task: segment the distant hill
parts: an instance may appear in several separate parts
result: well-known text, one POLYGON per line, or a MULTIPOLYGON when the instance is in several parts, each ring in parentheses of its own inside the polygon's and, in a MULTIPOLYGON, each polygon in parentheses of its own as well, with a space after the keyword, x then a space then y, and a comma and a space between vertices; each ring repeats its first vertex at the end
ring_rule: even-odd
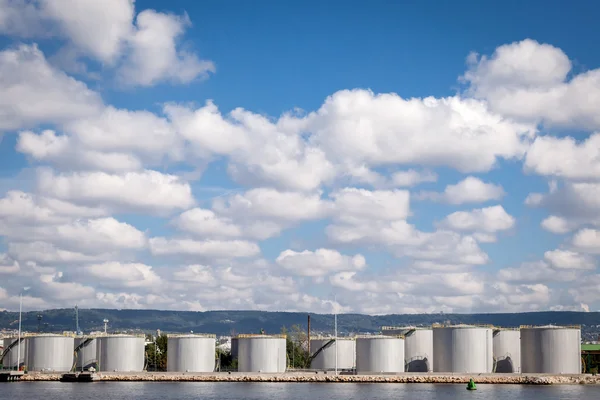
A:
MULTIPOLYGON (((268 333, 279 333, 282 327, 290 327, 297 324, 306 329, 307 313, 250 311, 215 311, 201 312, 179 311, 93 309, 79 309, 80 328, 85 332, 103 330, 103 319, 109 319, 109 331, 130 331, 151 332, 159 329, 164 332, 180 332, 213 333, 219 335, 229 335, 233 333, 258 333, 262 328, 268 333)), ((381 326, 408 325, 429 325, 433 323, 442 323, 491 324, 496 326, 515 327, 522 325, 547 325, 545 324, 595 326, 600 324, 600 312, 534 312, 529 313, 477 314, 423 314, 374 316, 357 314, 338 314, 338 329, 341 334, 356 333, 374 333, 379 331, 381 326)), ((73 309, 54 309, 40 312, 23 312, 22 327, 24 331, 36 332, 38 328, 37 314, 42 315, 40 331, 47 332, 75 331, 75 315, 73 309)), ((334 325, 333 315, 311 314, 312 331, 332 332, 334 325)), ((18 313, 3 311, 0 315, 0 329, 18 329, 18 313)))

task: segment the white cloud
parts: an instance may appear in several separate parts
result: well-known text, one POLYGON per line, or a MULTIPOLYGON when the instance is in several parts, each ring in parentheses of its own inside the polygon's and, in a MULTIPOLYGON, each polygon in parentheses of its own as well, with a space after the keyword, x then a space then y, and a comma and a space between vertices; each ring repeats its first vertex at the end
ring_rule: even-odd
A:
POLYGON ((100 2, 93 1, 63 0, 59 2, 51 0, 40 0, 41 5, 38 16, 41 20, 46 19, 56 23, 62 35, 70 40, 73 46, 85 53, 111 65, 123 50, 124 41, 132 32, 132 21, 134 13, 134 0, 104 0, 100 2))
POLYGON ((218 213, 237 219, 251 218, 254 219, 270 219, 287 222, 298 222, 319 219, 327 215, 330 205, 321 199, 320 193, 308 194, 310 193, 284 192, 269 188, 256 188, 248 191, 243 194, 237 194, 233 195, 228 198, 218 198, 214 200, 213 209, 218 213))
POLYGON ((575 228, 564 218, 559 217, 552 215, 543 220, 540 225, 546 230, 553 233, 558 234, 563 234, 567 233, 571 231, 575 228))
POLYGON ((600 180, 600 132, 590 136, 585 140, 578 143, 573 137, 558 138, 550 136, 543 136, 537 137, 529 150, 528 150, 524 166, 524 170, 547 176, 551 176, 569 179, 592 180, 600 180))
POLYGON ((36 262, 44 265, 53 264, 69 264, 89 262, 101 260, 110 256, 106 254, 92 255, 87 255, 82 253, 60 249, 51 243, 39 241, 33 242, 10 242, 8 248, 9 253, 19 260, 36 262))
POLYGON ((106 152, 101 152, 78 148, 68 136, 58 136, 53 130, 46 130, 38 135, 30 131, 26 131, 20 132, 16 150, 28 155, 37 161, 46 162, 54 164, 65 169, 85 169, 104 170, 117 172, 126 171, 133 171, 142 169, 142 164, 135 156, 126 153, 106 152))
POLYGON ((544 194, 538 193, 530 193, 526 199, 525 204, 534 207, 541 207, 547 209, 551 214, 547 219, 542 222, 542 226, 551 231, 557 233, 564 233, 575 229, 583 225, 600 225, 600 183, 596 183, 578 182, 574 183, 566 181, 559 184, 555 182, 551 182, 549 193, 544 194))
POLYGON ((88 265, 84 270, 91 276, 94 281, 106 286, 114 288, 137 288, 141 287, 145 288, 158 287, 161 283, 160 277, 156 274, 151 266, 139 263, 131 263, 107 262, 107 263, 88 265))
POLYGON ((399 220, 406 219, 410 213, 409 208, 410 195, 408 191, 401 190, 387 191, 371 191, 362 189, 350 188, 345 188, 329 194, 334 201, 335 214, 337 219, 343 221, 368 220, 372 219, 379 220, 399 220))
POLYGON ((432 182, 436 182, 438 178, 437 174, 431 171, 425 170, 420 171, 411 169, 404 171, 398 171, 392 174, 391 178, 392 184, 402 187, 411 187, 416 185, 420 183, 432 182))
POLYGON ((307 250, 300 252, 296 252, 292 250, 286 250, 280 253, 276 260, 278 264, 295 275, 315 277, 323 276, 336 271, 362 270, 366 265, 365 258, 361 255, 349 256, 343 255, 335 250, 325 249, 321 248, 314 251, 307 250))
POLYGON ((421 192, 416 197, 420 199, 445 202, 456 205, 468 203, 482 203, 493 200, 500 200, 505 194, 503 188, 499 185, 484 182, 476 177, 469 176, 456 184, 446 186, 444 193, 432 192, 421 192))
POLYGON ((582 252, 587 253, 596 254, 600 254, 600 230, 586 228, 582 229, 575 234, 572 240, 573 245, 582 252))
POLYGON ((194 52, 181 49, 179 42, 187 27, 191 24, 186 14, 180 16, 157 12, 153 10, 143 10, 135 15, 134 0, 106 0, 101 2, 69 0, 58 2, 50 0, 40 0, 36 2, 14 1, 4 4, 6 0, 0 3, 0 32, 23 37, 52 37, 65 39, 67 44, 56 53, 60 64, 76 72, 86 72, 87 67, 79 58, 86 56, 99 61, 106 67, 116 68, 122 84, 130 86, 148 86, 167 81, 174 83, 188 83, 215 70, 214 64, 210 61, 201 60, 194 52))
POLYGON ((291 116, 285 115, 274 123, 269 119, 238 107, 224 117, 210 100, 205 106, 195 110, 169 103, 163 110, 176 129, 189 143, 194 156, 203 159, 219 156, 229 156, 228 172, 237 181, 246 186, 274 186, 283 190, 313 191, 323 183, 331 181, 337 172, 322 149, 311 145, 300 137, 303 122, 291 116))
POLYGON ((450 214, 441 221, 440 226, 451 230, 494 233, 500 231, 511 229, 515 224, 516 220, 506 212, 501 205, 494 206, 468 211, 461 211, 450 214))
POLYGON ((49 65, 41 51, 34 45, 21 45, 0 52, 0 92, 4 95, 0 96, 0 131, 14 130, 31 127, 43 123, 63 123, 71 119, 92 115, 100 111, 103 106, 100 96, 96 93, 87 88, 85 84, 72 78, 49 65))
POLYGON ((499 281, 503 282, 516 283, 514 282, 532 284, 537 283, 560 282, 575 282, 580 276, 580 272, 574 269, 562 268, 555 268, 542 260, 535 262, 525 262, 515 268, 504 268, 498 271, 497 276, 499 281))
POLYGON ((597 112, 600 107, 600 98, 596 95, 600 90, 600 68, 570 76, 572 64, 563 51, 549 44, 542 44, 530 39, 499 46, 491 57, 474 54, 469 56, 470 68, 462 78, 471 85, 466 93, 488 101, 492 110, 508 116, 529 121, 541 121, 548 125, 555 125, 596 129, 600 128, 600 117, 597 112))
POLYGON ((18 262, 10 257, 6 254, 4 253, 0 253, 0 274, 15 274, 19 272, 20 271, 20 267, 18 262))
POLYGON ((224 241, 218 240, 197 241, 189 239, 169 239, 162 237, 157 237, 149 239, 150 251, 155 255, 194 255, 215 258, 227 258, 248 257, 257 256, 260 252, 259 247, 254 243, 241 240, 224 241))
POLYGON ((194 205, 194 201, 189 184, 182 181, 176 176, 163 174, 157 171, 147 170, 140 172, 129 172, 117 175, 113 175, 101 172, 81 172, 65 174, 55 174, 50 170, 41 170, 38 177, 38 187, 41 192, 61 199, 92 206, 102 205, 113 210, 125 210, 131 212, 151 212, 162 213, 178 209, 185 209, 194 205))
POLYGON ((595 263, 593 259, 584 255, 573 251, 556 249, 551 251, 545 251, 544 256, 545 260, 551 264, 554 268, 573 269, 592 269, 595 267, 595 263))
POLYGON ((515 124, 489 111, 484 103, 473 100, 456 97, 437 99, 432 97, 404 99, 395 94, 375 94, 369 90, 341 90, 327 98, 319 110, 307 115, 305 130, 315 133, 312 141, 324 148, 330 159, 358 164, 365 163, 369 165, 414 164, 429 166, 447 166, 463 172, 486 172, 495 165, 498 158, 520 158, 526 150, 529 136, 536 132, 533 126, 515 124))
POLYGON ((144 10, 137 15, 135 32, 127 39, 130 50, 123 66, 119 72, 121 81, 128 85, 150 86, 164 80, 180 83, 188 83, 200 76, 206 76, 210 72, 215 72, 215 65, 210 61, 202 61, 193 53, 177 49, 177 38, 183 34, 185 27, 191 23, 186 16, 182 17, 156 12, 152 10, 144 10))

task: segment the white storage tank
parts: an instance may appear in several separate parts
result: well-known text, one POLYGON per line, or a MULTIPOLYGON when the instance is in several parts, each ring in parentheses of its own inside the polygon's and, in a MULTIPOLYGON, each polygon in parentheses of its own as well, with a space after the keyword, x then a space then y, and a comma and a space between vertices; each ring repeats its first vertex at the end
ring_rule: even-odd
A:
POLYGON ((62 335, 40 334, 41 335, 30 336, 28 339, 27 367, 29 371, 44 371, 67 372, 73 368, 74 362, 74 338, 62 335))
POLYGON ((555 326, 554 325, 533 327, 529 326, 522 326, 520 330, 521 334, 521 369, 523 373, 571 374, 577 374, 581 373, 581 330, 579 326, 571 326, 567 327, 555 326))
POLYGON ((362 336, 356 337, 356 373, 399 373, 404 372, 405 367, 404 354, 404 339, 399 336, 376 336, 362 336))
POLYGON ((494 372, 499 373, 521 373, 521 354, 520 331, 516 328, 495 328, 493 334, 493 340, 494 372))
POLYGON ((313 358, 311 364, 311 369, 326 370, 334 370, 336 367, 336 345, 337 347, 337 369, 354 369, 355 363, 356 341, 352 338, 343 337, 332 338, 319 338, 311 339, 310 346, 313 358))
POLYGON ((89 370, 90 367, 97 369, 97 342, 95 337, 91 336, 81 336, 75 338, 74 342, 75 350, 75 359, 76 371, 82 371, 89 370))
POLYGON ((238 372, 244 372, 282 373, 286 371, 287 364, 286 335, 241 334, 237 336, 238 348, 238 372))
POLYGON ((404 336, 405 352, 404 350, 405 360, 405 372, 433 372, 433 367, 434 354, 433 347, 433 332, 431 328, 417 327, 413 326, 399 327, 391 327, 383 326, 381 332, 385 335, 400 335, 404 336))
POLYGON ((466 325, 457 325, 453 326, 433 326, 433 351, 435 355, 433 368, 434 372, 451 373, 491 373, 493 369, 493 332, 491 327, 487 327, 466 325))
POLYGON ((26 365, 27 359, 27 351, 28 341, 25 336, 21 336, 20 349, 18 349, 19 343, 17 345, 18 337, 5 337, 3 340, 3 352, 4 358, 1 360, 4 368, 16 369, 18 363, 18 365, 21 367, 26 365), (17 358, 19 358, 19 362, 17 363, 17 358))
POLYGON ((98 371, 117 372, 140 372, 144 370, 145 356, 145 340, 144 336, 130 335, 107 335, 96 337, 97 349, 98 371))
POLYGON ((184 335, 168 335, 167 356, 167 371, 172 372, 214 372, 216 356, 216 336, 208 334, 186 334, 184 335))

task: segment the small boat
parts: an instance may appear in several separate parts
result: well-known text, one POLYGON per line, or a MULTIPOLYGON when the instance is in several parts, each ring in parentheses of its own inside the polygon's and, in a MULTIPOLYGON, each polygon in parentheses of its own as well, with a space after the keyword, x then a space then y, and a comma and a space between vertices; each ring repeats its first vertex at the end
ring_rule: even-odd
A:
POLYGON ((467 385, 466 389, 469 390, 477 390, 476 384, 475 383, 472 378, 471 378, 467 385))

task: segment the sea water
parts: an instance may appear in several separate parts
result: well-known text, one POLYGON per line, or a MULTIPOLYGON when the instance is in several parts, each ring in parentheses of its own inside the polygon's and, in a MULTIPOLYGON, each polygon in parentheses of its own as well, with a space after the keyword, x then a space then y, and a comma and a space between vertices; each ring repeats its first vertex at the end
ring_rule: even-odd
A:
POLYGON ((466 384, 407 384, 363 383, 245 383, 169 382, 104 382, 82 383, 40 382, 0 383, 0 400, 15 400, 146 400, 280 400, 284 399, 295 400, 400 400, 404 399, 433 400, 475 399, 480 400, 496 399, 507 400, 517 399, 564 400, 600 399, 600 386, 584 385, 559 385, 549 386, 527 385, 503 385, 479 384, 476 391, 466 391, 466 384))

